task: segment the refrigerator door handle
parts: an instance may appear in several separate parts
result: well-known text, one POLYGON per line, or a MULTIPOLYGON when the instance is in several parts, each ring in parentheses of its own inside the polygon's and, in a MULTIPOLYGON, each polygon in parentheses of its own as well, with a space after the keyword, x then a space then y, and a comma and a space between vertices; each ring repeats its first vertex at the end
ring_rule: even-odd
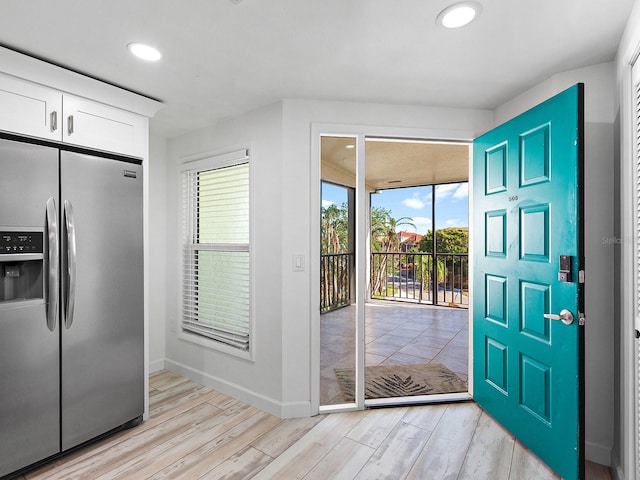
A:
POLYGON ((59 282, 59 260, 58 237, 58 230, 57 211, 54 197, 50 197, 46 203, 46 224, 48 240, 48 255, 47 259, 48 265, 48 278, 47 291, 46 312, 47 326, 50 331, 54 331, 56 327, 56 323, 58 306, 59 282))
POLYGON ((72 326, 74 315, 75 294, 76 280, 76 251, 75 228, 72 203, 68 200, 64 200, 64 211, 66 228, 67 258, 67 271, 66 296, 64 305, 65 315, 65 325, 68 330, 72 326))

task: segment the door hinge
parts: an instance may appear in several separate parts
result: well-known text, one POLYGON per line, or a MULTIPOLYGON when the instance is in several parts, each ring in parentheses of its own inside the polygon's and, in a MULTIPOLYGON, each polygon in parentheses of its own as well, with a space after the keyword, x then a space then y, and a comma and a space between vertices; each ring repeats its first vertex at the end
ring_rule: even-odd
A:
POLYGON ((582 312, 578 312, 578 314, 579 322, 578 322, 580 326, 584 326, 585 324, 585 314, 582 312))
POLYGON ((585 282, 585 271, 583 270, 579 270, 579 276, 578 274, 579 279, 578 280, 580 284, 584 284, 585 282))

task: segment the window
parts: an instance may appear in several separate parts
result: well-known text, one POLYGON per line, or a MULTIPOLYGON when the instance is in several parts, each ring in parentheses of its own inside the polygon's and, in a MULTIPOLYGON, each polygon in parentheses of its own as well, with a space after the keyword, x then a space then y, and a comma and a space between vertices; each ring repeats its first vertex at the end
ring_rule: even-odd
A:
POLYGON ((183 266, 181 331, 192 339, 205 339, 205 344, 227 351, 250 352, 251 315, 250 306, 250 245, 249 158, 248 149, 187 163, 183 167, 183 266))

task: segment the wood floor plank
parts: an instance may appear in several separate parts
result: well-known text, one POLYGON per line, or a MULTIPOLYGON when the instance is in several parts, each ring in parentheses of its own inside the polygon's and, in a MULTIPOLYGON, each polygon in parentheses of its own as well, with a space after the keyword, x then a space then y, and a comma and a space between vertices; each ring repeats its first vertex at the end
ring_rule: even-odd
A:
POLYGON ((436 404, 434 405, 424 405, 412 406, 405 414, 402 419, 405 423, 409 423, 432 433, 441 419, 448 406, 447 404, 436 404))
POLYGON ((465 458, 458 480, 476 480, 481 478, 492 479, 505 479, 509 478, 515 438, 490 417, 483 412, 479 421, 465 458))
MULTIPOLYGON (((307 418, 282 420, 221 393, 202 386, 170 372, 155 372, 150 378, 152 414, 148 420, 136 427, 97 441, 24 475, 20 480, 108 479, 168 479, 172 480, 217 479, 266 479, 345 480, 377 478, 443 479, 558 480, 558 476, 504 430, 474 403, 415 406, 323 415, 307 418)), ((612 480, 608 467, 587 463, 586 480, 612 480)))
POLYGON ((250 446, 248 446, 235 455, 231 457, 209 472, 198 479, 201 480, 243 480, 252 478, 257 472, 263 469, 266 465, 272 461, 271 457, 256 449, 250 446))
POLYGON ((345 436, 325 457, 324 456, 304 478, 304 480, 324 480, 353 479, 370 459, 375 452, 374 448, 360 443, 345 436))
POLYGON ((128 458, 127 462, 122 463, 116 468, 112 467, 101 476, 95 476, 95 480, 114 480, 119 479, 126 480, 131 478, 131 472, 143 479, 154 474, 200 447, 210 438, 216 438, 258 412, 259 410, 241 403, 233 408, 220 410, 215 407, 218 413, 213 415, 204 415, 201 421, 196 422, 189 428, 177 434, 166 441, 138 455, 134 451, 121 460, 128 458))
POLYGON ((270 480, 275 478, 290 479, 301 478, 305 475, 330 451, 341 441, 344 436, 366 416, 366 412, 347 412, 328 415, 297 442, 280 455, 271 463, 255 476, 255 480, 270 480))
POLYGON ((150 477, 150 480, 168 479, 173 480, 191 480, 199 478, 215 468, 229 458, 241 451, 254 440, 279 424, 281 420, 264 412, 259 412, 215 439, 210 439, 199 448, 150 477))
POLYGON ((464 461, 467 449, 475 431, 481 412, 480 408, 474 404, 466 403, 449 405, 406 479, 419 480, 427 478, 456 478, 464 461))
POLYGON ((405 477, 411 469, 418 456, 423 449, 431 433, 410 424, 400 422, 389 435, 385 442, 380 446, 358 474, 354 478, 358 480, 383 479, 393 480, 405 477))
POLYGON ((121 442, 99 452, 85 457, 82 460, 68 466, 56 474, 56 479, 65 480, 74 480, 80 478, 89 478, 94 479, 110 471, 114 470, 134 456, 138 456, 143 451, 148 451, 197 424, 203 417, 216 415, 220 413, 220 409, 206 403, 204 403, 159 425, 155 428, 140 432, 124 438, 121 442))
POLYGON ((273 458, 277 457, 306 434, 306 433, 323 420, 324 416, 317 415, 313 417, 286 419, 282 421, 275 427, 250 444, 251 446, 268 455, 273 458))
POLYGON ((347 437, 360 443, 377 449, 388 436, 396 427, 408 410, 407 406, 402 408, 385 408, 372 410, 348 433, 347 437))
POLYGON ((194 383, 194 382, 187 381, 179 384, 169 390, 163 391, 149 398, 149 413, 151 417, 167 409, 171 409, 176 402, 185 401, 185 397, 187 398, 196 392, 207 393, 211 391, 210 389, 194 383))
POLYGON ((611 471, 608 467, 591 462, 587 461, 585 469, 585 480, 612 480, 611 471))
POLYGON ((190 381, 186 378, 169 371, 164 370, 156 374, 151 376, 149 382, 151 387, 157 390, 164 391, 171 389, 182 383, 188 382, 190 381))
POLYGON ((534 455, 519 442, 516 442, 514 446, 511 469, 509 479, 514 480, 526 479, 529 480, 560 480, 560 476, 555 473, 545 464, 534 455))

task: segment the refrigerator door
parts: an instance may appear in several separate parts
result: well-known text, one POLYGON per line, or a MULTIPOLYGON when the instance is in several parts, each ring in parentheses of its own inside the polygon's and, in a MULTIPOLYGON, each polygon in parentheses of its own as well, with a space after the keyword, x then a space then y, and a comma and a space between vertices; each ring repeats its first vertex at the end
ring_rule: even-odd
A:
MULTIPOLYGON (((0 254, 0 477, 60 452, 59 395, 59 325, 55 300, 48 303, 48 284, 47 244, 45 240, 45 252, 39 259, 23 261, 6 253, 0 254), (48 327, 46 311, 49 305, 53 310, 48 327)), ((58 150, 0 139, 0 231, 39 231, 47 238, 47 202, 50 198, 57 206, 58 176, 58 150)))
POLYGON ((62 451, 66 450, 106 432, 142 415, 144 406, 143 279, 143 241, 142 166, 77 153, 61 152, 62 244, 62 317, 61 321, 62 451))

